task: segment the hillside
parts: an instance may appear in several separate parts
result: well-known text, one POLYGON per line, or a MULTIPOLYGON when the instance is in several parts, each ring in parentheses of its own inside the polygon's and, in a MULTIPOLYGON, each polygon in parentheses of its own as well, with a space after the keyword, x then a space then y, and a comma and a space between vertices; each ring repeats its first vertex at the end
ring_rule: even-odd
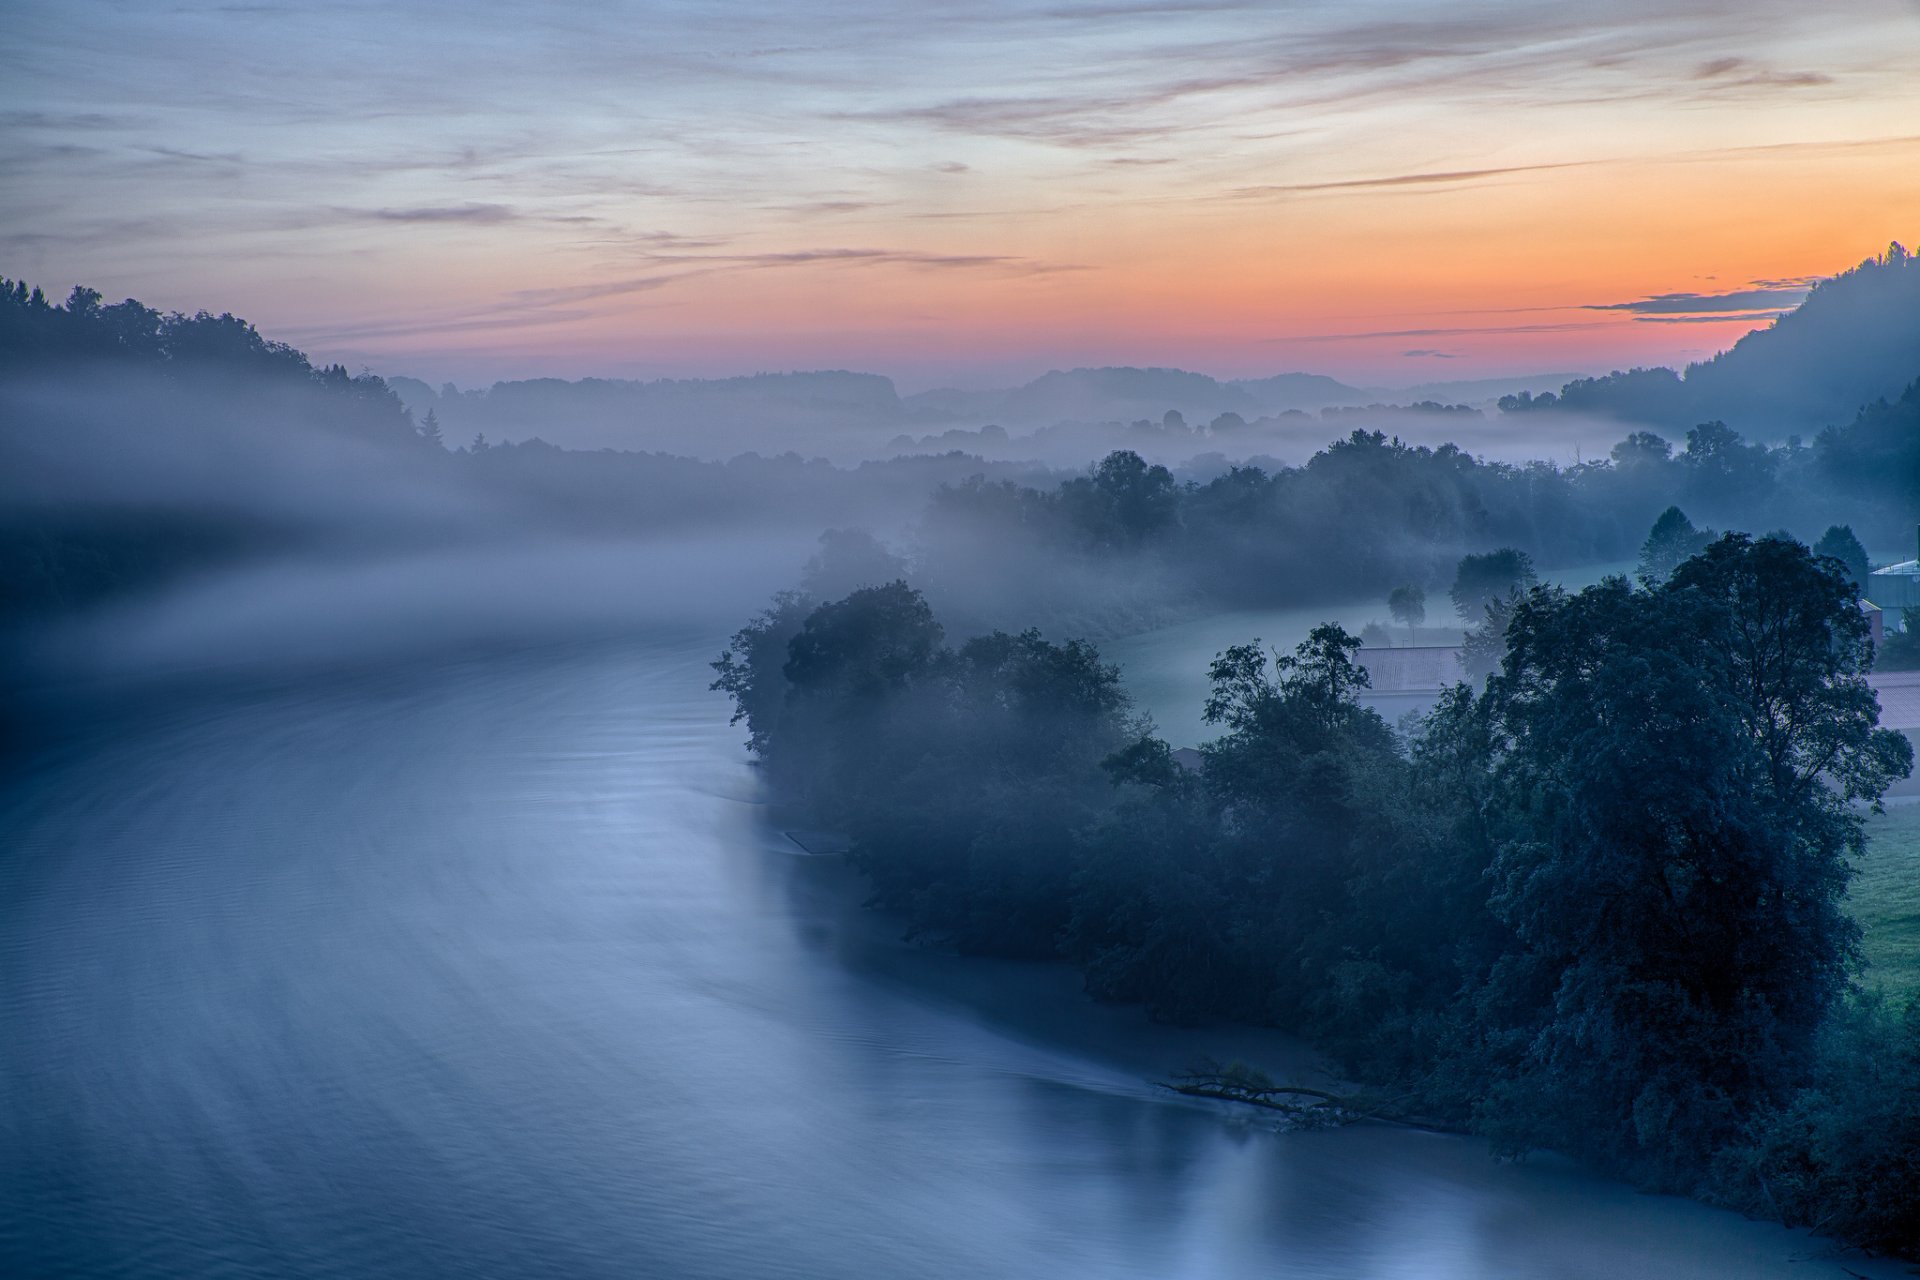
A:
POLYGON ((1635 369, 1567 383, 1557 395, 1504 397, 1499 404, 1506 412, 1582 412, 1679 430, 1711 419, 1724 421, 1748 434, 1779 439, 1851 420, 1865 405, 1895 399, 1920 373, 1920 260, 1896 243, 1883 255, 1817 284, 1798 308, 1742 338, 1729 349, 1680 373, 1668 368, 1635 369))

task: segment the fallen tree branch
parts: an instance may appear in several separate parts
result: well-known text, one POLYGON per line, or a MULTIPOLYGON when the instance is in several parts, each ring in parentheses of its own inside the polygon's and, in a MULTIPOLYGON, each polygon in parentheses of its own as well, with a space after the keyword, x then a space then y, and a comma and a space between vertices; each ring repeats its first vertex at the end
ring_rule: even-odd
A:
POLYGON ((1344 1094, 1314 1087, 1276 1082, 1258 1070, 1238 1061, 1223 1066, 1211 1060, 1205 1060, 1171 1080, 1160 1082, 1163 1087, 1183 1095, 1238 1103, 1277 1112, 1286 1117, 1292 1127, 1307 1128, 1350 1124, 1362 1121, 1383 1121, 1429 1127, 1401 1113, 1398 1101, 1360 1094, 1344 1094))

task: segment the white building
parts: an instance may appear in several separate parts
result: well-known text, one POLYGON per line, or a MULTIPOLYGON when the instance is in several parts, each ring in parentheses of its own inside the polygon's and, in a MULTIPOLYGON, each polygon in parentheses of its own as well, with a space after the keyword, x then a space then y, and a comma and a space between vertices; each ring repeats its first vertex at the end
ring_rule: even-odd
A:
POLYGON ((1910 608, 1920 608, 1920 557, 1871 571, 1863 594, 1868 601, 1891 613, 1910 608))

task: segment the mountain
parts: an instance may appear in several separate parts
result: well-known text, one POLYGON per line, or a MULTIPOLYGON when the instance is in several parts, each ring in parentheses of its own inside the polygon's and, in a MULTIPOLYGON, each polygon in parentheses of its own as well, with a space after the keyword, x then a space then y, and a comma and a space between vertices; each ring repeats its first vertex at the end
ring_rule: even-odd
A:
POLYGON ((1161 419, 1169 410, 1206 420, 1225 412, 1257 412, 1259 405, 1246 393, 1202 374, 1167 368, 1112 367, 1050 372, 1011 393, 1003 412, 1015 423, 1041 425, 1063 421, 1161 419))
POLYGON ((433 410, 449 440, 461 444, 476 434, 515 439, 538 437, 570 448, 669 449, 720 457, 751 449, 808 448, 821 434, 855 429, 894 430, 917 421, 901 401, 891 380, 880 375, 842 371, 769 373, 722 379, 666 379, 643 381, 588 378, 575 381, 539 379, 495 383, 488 389, 462 392, 449 384, 436 391, 416 378, 392 377, 387 380, 418 418, 433 410))
POLYGON ((1500 407, 1508 411, 1575 411, 1677 429, 1719 419, 1746 433, 1782 437, 1848 421, 1865 405, 1898 398, 1920 372, 1920 260, 1895 242, 1885 254, 1817 284, 1798 308, 1740 339, 1731 349, 1678 373, 1669 368, 1636 369, 1567 383, 1558 394, 1505 396, 1500 407))
POLYGON ((1225 412, 1258 413, 1260 405, 1246 393, 1206 375, 1170 368, 1104 367, 1049 372, 1017 388, 995 391, 937 390, 906 398, 908 405, 931 420, 992 422, 1011 427, 1040 427, 1066 422, 1160 420, 1171 410, 1204 422, 1225 412))
POLYGON ((1272 413, 1293 409, 1308 410, 1337 405, 1351 405, 1365 403, 1369 394, 1324 375, 1290 372, 1259 379, 1237 380, 1229 384, 1250 396, 1263 412, 1272 413))

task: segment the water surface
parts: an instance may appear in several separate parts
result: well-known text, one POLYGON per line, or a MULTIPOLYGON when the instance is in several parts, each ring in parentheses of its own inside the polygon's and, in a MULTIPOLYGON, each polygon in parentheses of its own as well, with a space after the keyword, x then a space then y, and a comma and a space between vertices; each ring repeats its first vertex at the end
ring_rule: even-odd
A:
POLYGON ((0 1274, 133 1276, 1192 1277, 1826 1277, 1846 1274, 1818 1240, 1674 1199, 1645 1197, 1550 1162, 1496 1165, 1476 1141, 1384 1128, 1276 1136, 1257 1117, 1173 1098, 1150 1083, 1200 1052, 1239 1053, 1298 1076, 1312 1068, 1287 1041, 1233 1028, 1181 1034, 1085 1001, 1064 969, 957 959, 901 945, 833 861, 807 858, 767 823, 757 779, 706 680, 715 634, 666 628, 645 639, 98 705, 95 725, 39 758, 0 794, 0 1274))

